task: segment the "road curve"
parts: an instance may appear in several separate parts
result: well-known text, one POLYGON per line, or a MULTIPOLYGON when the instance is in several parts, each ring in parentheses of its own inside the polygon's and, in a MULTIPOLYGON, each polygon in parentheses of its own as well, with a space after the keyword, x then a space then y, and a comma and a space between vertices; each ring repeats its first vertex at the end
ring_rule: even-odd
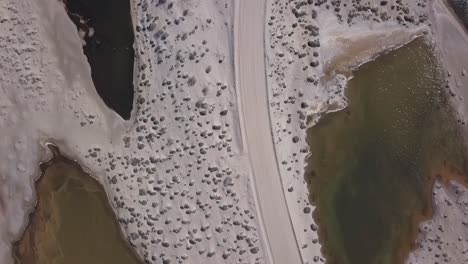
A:
POLYGON ((300 264, 302 261, 286 201, 276 158, 269 113, 269 107, 265 65, 264 37, 265 17, 265 0, 240 0, 237 11, 236 24, 236 64, 237 78, 239 90, 238 99, 240 106, 244 151, 248 153, 253 172, 253 179, 257 197, 257 205, 260 210, 260 215, 267 238, 268 243, 272 261, 277 264, 300 264))

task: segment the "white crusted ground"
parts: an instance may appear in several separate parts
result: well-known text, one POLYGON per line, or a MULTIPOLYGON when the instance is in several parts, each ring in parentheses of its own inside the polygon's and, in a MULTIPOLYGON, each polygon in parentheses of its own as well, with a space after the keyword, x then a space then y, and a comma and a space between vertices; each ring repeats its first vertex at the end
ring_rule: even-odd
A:
POLYGON ((417 264, 421 263, 428 264, 442 263, 459 264, 468 263, 468 190, 461 185, 450 181, 449 186, 445 187, 441 183, 436 183, 433 193, 433 200, 434 212, 433 219, 421 224, 419 230, 419 237, 417 241, 417 248, 410 255, 407 262, 409 264, 417 264))
MULTIPOLYGON (((38 162, 47 156, 40 143, 49 140, 56 142, 64 152, 84 165, 103 183, 113 204, 124 232, 143 258, 150 263, 279 263, 291 262, 316 263, 325 261, 320 252, 316 226, 311 216, 314 207, 309 204, 307 187, 304 178, 304 161, 309 153, 305 138, 305 129, 322 114, 345 106, 346 102, 342 95, 350 67, 356 66, 386 49, 403 44, 430 27, 426 25, 431 6, 430 1, 374 1, 280 0, 252 1, 206 0, 162 1, 132 0, 132 13, 136 32, 135 97, 132 119, 126 122, 106 107, 96 94, 90 76, 90 70, 80 46, 81 40, 63 8, 56 0, 5 0, 0 3, 0 85, 2 92, 0 105, 0 263, 11 263, 11 242, 17 239, 34 202, 33 178, 38 176, 38 162), (308 114, 312 122, 306 123, 308 114)), ((414 256, 415 263, 426 263, 414 256)))
POLYGON ((123 230, 145 261, 153 263, 263 263, 264 247, 259 235, 257 215, 251 187, 249 162, 241 148, 237 100, 234 82, 233 40, 234 4, 230 1, 133 1, 133 16, 136 29, 135 103, 131 121, 124 122, 104 106, 94 90, 76 29, 68 18, 61 4, 54 0, 16 0, 1 2, 0 44, 2 48, 1 84, 3 95, 0 99, 2 138, 0 147, 2 180, 1 198, 0 263, 11 263, 10 250, 11 242, 17 238, 34 200, 32 180, 38 176, 38 162, 46 157, 38 143, 42 140, 50 139, 58 144, 64 152, 81 162, 103 183, 115 208, 123 230))
POLYGON ((48 0, 29 1, 25 0, 6 0, 0 2, 0 87, 1 91, 0 104, 0 230, 0 263, 5 264, 11 263, 10 252, 11 242, 17 238, 25 223, 27 212, 32 208, 34 200, 33 178, 39 176, 38 163, 46 155, 40 144, 49 138, 53 139, 76 157, 85 156, 88 148, 94 144, 107 145, 112 132, 122 124, 119 117, 107 109, 98 97, 90 78, 90 71, 83 53, 77 51, 81 50, 80 40, 72 23, 58 3, 53 4, 48 0))

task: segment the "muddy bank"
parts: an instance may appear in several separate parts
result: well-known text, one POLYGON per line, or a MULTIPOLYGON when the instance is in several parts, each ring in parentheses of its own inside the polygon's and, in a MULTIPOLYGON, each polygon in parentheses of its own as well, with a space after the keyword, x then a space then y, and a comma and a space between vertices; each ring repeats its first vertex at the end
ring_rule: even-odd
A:
POLYGON ((134 37, 131 20, 129 0, 64 0, 68 14, 79 30, 84 37, 86 44, 83 48, 91 68, 93 81, 97 91, 100 96, 106 104, 124 118, 129 119, 132 110, 134 91, 133 83, 134 51, 133 47, 134 37))
POLYGON ((14 258, 16 264, 78 264, 89 263, 112 264, 123 264, 142 263, 134 250, 123 237, 116 218, 102 186, 92 177, 84 172, 78 164, 62 156, 56 156, 48 162, 41 164, 42 176, 37 180, 36 185, 38 200, 34 211, 31 215, 29 223, 20 240, 14 244, 14 258))
POLYGON ((328 263, 353 264, 369 263, 382 264, 403 263, 413 245, 419 223, 431 216, 431 190, 436 178, 445 176, 466 179, 466 151, 463 134, 454 117, 454 113, 444 90, 445 84, 432 49, 421 37, 404 46, 381 56, 374 61, 365 64, 355 71, 346 91, 349 104, 346 109, 325 115, 318 123, 308 131, 308 139, 312 152, 307 170, 306 178, 312 195, 311 199, 317 206, 314 216, 319 224, 320 237, 328 263))

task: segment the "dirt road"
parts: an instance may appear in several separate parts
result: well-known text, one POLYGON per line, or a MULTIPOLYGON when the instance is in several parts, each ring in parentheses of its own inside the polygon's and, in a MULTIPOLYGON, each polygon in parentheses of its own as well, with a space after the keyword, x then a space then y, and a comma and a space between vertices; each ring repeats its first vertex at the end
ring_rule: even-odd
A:
POLYGON ((266 82, 264 42, 265 10, 265 0, 240 0, 238 8, 236 30, 236 69, 238 73, 239 101, 242 114, 241 121, 243 128, 243 142, 249 157, 253 172, 253 179, 256 191, 258 202, 257 206, 260 207, 263 226, 271 252, 270 261, 279 264, 298 264, 302 262, 284 193, 277 162, 273 142, 268 103, 268 92, 266 82))

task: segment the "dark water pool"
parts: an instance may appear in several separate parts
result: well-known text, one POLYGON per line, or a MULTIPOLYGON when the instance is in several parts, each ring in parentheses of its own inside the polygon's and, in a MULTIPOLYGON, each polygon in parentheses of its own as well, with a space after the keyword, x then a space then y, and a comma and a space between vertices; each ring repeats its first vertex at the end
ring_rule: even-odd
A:
POLYGON ((129 119, 132 109, 134 92, 133 81, 134 53, 133 45, 134 39, 130 11, 130 0, 64 0, 69 15, 78 28, 87 33, 85 40, 84 52, 88 59, 92 72, 92 78, 95 86, 98 93, 106 104, 124 118, 129 119), (88 33, 95 31, 92 35, 88 33))

